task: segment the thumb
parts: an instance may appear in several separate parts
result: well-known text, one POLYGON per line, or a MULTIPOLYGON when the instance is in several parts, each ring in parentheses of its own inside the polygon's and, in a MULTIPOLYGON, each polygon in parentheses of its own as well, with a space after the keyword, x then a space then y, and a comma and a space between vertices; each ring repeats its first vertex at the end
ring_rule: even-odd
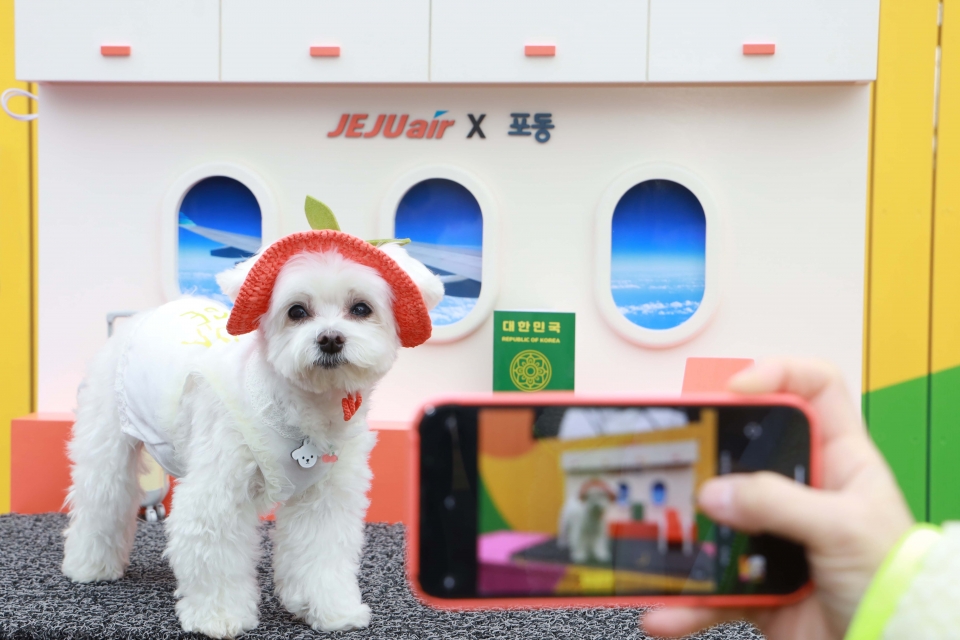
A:
POLYGON ((712 479, 705 483, 699 492, 699 503, 702 510, 717 522, 750 534, 766 533, 783 537, 810 548, 822 548, 830 538, 830 531, 837 520, 833 501, 830 495, 771 472, 757 472, 748 474, 736 474, 712 479))

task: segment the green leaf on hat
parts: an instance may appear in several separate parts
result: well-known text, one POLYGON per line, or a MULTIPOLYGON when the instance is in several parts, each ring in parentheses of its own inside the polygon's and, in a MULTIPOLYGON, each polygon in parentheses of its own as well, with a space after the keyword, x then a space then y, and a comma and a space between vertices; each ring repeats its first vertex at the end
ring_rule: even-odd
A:
MULTIPOLYGON (((339 231, 341 230, 337 220, 331 209, 327 205, 312 197, 307 194, 305 204, 305 211, 308 222, 310 226, 313 230, 332 230, 339 231)), ((395 244, 406 245, 412 241, 408 238, 399 239, 395 238, 379 239, 368 240, 369 243, 378 248, 388 244, 395 244)))
POLYGON ((308 195, 305 202, 305 211, 308 223, 313 230, 331 230, 340 231, 340 227, 336 218, 332 211, 328 206, 316 199, 308 195))
POLYGON ((411 238, 393 238, 389 239, 374 239, 366 241, 378 248, 388 244, 394 244, 405 245, 411 242, 411 238))

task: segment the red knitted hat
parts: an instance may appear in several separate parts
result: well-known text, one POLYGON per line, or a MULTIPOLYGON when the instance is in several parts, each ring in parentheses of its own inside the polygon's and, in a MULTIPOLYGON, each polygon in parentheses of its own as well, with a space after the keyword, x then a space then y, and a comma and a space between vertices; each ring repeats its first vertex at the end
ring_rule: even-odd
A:
POLYGON ((595 488, 601 489, 611 501, 615 500, 616 496, 607 483, 597 478, 593 478, 582 484, 579 493, 579 497, 582 501, 586 499, 588 491, 595 488))
POLYGON ((304 252, 320 252, 335 250, 347 259, 374 269, 380 274, 393 290, 393 310, 402 347, 416 347, 431 337, 432 326, 427 307, 418 288, 409 275, 386 253, 366 241, 338 230, 325 229, 294 233, 279 240, 266 249, 251 269, 243 283, 228 320, 227 331, 232 335, 246 334, 258 328, 261 317, 267 312, 275 283, 281 269, 292 256, 304 252))

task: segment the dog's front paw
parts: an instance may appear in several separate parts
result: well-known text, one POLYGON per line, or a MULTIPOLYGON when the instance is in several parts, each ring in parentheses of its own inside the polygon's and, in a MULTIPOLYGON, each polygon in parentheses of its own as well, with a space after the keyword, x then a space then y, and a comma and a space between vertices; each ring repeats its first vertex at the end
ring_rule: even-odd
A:
POLYGON ((256 607, 250 608, 235 607, 227 608, 219 607, 204 599, 196 599, 187 597, 180 600, 175 607, 183 630, 187 632, 197 632, 212 638, 234 638, 239 635, 254 628, 258 625, 258 617, 256 607))
POLYGON ((309 614, 305 616, 305 621, 315 630, 327 632, 365 628, 370 625, 371 611, 369 605, 358 603, 354 605, 338 607, 334 610, 317 615, 309 614))
POLYGON ((87 558, 76 558, 77 554, 68 554, 61 567, 62 571, 73 583, 88 583, 106 581, 114 581, 119 579, 124 575, 125 565, 114 558, 101 559, 87 558))

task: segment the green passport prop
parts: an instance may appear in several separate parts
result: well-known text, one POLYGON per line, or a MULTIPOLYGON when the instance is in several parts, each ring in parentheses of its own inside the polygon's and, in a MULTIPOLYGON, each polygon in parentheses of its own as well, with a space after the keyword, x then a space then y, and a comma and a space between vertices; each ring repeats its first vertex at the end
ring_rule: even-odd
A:
POLYGON ((493 391, 518 391, 531 392, 545 390, 557 391, 574 389, 575 352, 575 313, 565 313, 514 311, 495 311, 494 318, 495 325, 493 369, 493 391))

